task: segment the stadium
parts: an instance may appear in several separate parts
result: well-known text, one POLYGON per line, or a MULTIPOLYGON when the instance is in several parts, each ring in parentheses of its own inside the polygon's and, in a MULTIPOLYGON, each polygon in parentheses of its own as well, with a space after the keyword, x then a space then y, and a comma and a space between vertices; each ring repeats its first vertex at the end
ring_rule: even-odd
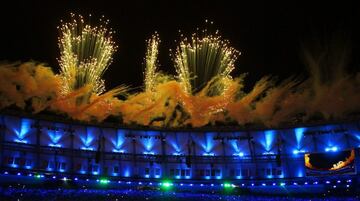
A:
MULTIPOLYGON (((333 12, 310 10, 309 20, 318 29, 344 23, 349 36, 333 34, 342 28, 337 27, 312 41, 307 37, 306 24, 300 14, 309 12, 307 7, 292 8, 294 12, 285 14, 290 18, 281 18, 275 28, 262 23, 269 23, 275 14, 267 12, 267 3, 240 8, 227 4, 219 7, 201 1, 190 6, 179 3, 171 11, 155 3, 130 4, 120 11, 105 4, 100 9, 96 3, 85 9, 84 3, 75 2, 68 5, 57 3, 58 9, 47 3, 40 4, 23 3, 19 9, 31 17, 27 19, 18 16, 10 20, 7 37, 0 37, 5 47, 0 56, 0 98, 0 200, 97 200, 259 200, 350 200, 360 200, 360 81, 357 39, 352 24, 345 24, 354 17, 346 3, 342 18, 331 19, 333 12), (194 27, 197 19, 202 19, 207 15, 214 18, 220 23, 205 19, 205 28, 194 27), (70 13, 69 19, 63 16, 70 10, 87 13, 88 9, 95 12, 95 16, 70 13), (243 19, 260 8, 264 8, 259 18, 243 19), (116 21, 112 22, 103 16, 98 16, 97 11, 102 9, 116 21), (261 67, 251 68, 269 63, 269 68, 282 76, 276 76, 261 67), (311 41, 302 43, 300 47, 288 42, 300 38, 311 41), (46 19, 27 7, 43 11, 51 18, 46 19), (145 54, 142 65, 138 63, 137 53, 145 54), (21 26, 27 27, 32 34, 22 35, 21 26), (194 22, 183 16, 186 7, 194 22), (300 50, 302 63, 292 56, 300 50), (20 42, 27 45, 23 52, 18 52, 20 42), (43 55, 50 63, 42 63, 31 59, 43 60, 43 55), (239 32, 246 39, 241 41, 237 44, 239 32), (50 42, 57 35, 58 47, 50 42), (36 51, 37 45, 49 48, 36 51), (328 17, 326 21, 321 20, 320 13, 328 17), (243 24, 244 28, 233 26, 237 23, 243 24), (172 43, 175 31, 179 36, 172 43), (287 29, 280 28, 282 23, 287 24, 287 29), (347 36, 354 41, 350 47, 347 36), (217 26, 226 31, 213 30, 217 26), (10 63, 7 58, 20 61, 10 63), (162 17, 165 12, 170 19, 162 17), (272 29, 263 33, 265 27, 272 29), (180 32, 178 26, 185 27, 180 32)), ((278 7, 271 5, 281 13, 287 13, 278 7)), ((339 9, 337 4, 329 10, 335 11, 339 9)))
POLYGON ((359 121, 338 123, 311 125, 303 125, 299 127, 279 128, 270 130, 254 129, 192 129, 169 129, 156 130, 106 125, 79 124, 66 121, 57 121, 56 118, 32 117, 2 114, 1 119, 1 182, 14 185, 20 180, 30 186, 40 182, 48 183, 54 186, 66 183, 73 188, 81 188, 84 184, 88 188, 99 188, 120 189, 137 188, 162 189, 187 192, 206 192, 239 191, 243 194, 271 194, 275 195, 288 194, 334 195, 338 194, 354 196, 359 190, 359 162, 358 158, 360 142, 359 121))

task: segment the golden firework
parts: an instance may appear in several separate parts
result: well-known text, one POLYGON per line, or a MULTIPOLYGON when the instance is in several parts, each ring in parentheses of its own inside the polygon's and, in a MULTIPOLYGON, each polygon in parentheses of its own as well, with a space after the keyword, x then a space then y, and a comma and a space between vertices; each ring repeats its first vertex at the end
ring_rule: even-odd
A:
POLYGON ((144 81, 145 87, 145 91, 153 91, 156 85, 157 70, 158 60, 157 61, 159 51, 158 49, 160 41, 159 35, 155 32, 155 33, 147 42, 147 49, 145 59, 145 68, 144 77, 145 75, 144 81))
POLYGON ((59 42, 60 54, 59 62, 61 69, 61 76, 63 83, 61 93, 65 95, 86 85, 91 85, 91 92, 99 95, 104 92, 105 88, 104 85, 104 81, 101 77, 109 65, 112 61, 112 56, 117 48, 112 39, 112 31, 107 28, 109 20, 100 20, 101 26, 93 26, 84 23, 84 18, 80 15, 77 17, 72 13, 72 22, 64 23, 59 27, 60 33, 59 42))
POLYGON ((190 40, 183 38, 180 43, 176 51, 175 58, 175 65, 179 80, 182 86, 183 90, 190 94, 197 92, 209 82, 214 81, 214 86, 210 95, 225 91, 223 84, 223 78, 229 78, 231 73, 235 67, 235 62, 240 54, 241 53, 230 46, 228 41, 224 40, 216 33, 213 35, 207 35, 205 29, 204 34, 205 36, 201 38, 197 34, 193 34, 190 40), (219 89, 214 91, 214 87, 219 89))

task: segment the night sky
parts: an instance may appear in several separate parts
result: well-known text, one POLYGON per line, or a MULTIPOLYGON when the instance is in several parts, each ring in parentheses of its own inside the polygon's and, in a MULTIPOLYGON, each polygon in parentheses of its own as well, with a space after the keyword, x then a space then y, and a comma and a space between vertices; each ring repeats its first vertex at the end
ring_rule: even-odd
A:
POLYGON ((289 1, 285 3, 274 3, 275 1, 248 1, 152 1, 103 1, 74 1, 65 0, 61 1, 10 1, 5 5, 1 5, 0 20, 1 27, 0 50, 0 60, 17 61, 27 61, 31 59, 47 63, 58 72, 58 66, 57 59, 59 55, 57 43, 58 32, 57 28, 61 19, 68 20, 71 12, 86 16, 91 13, 93 22, 102 14, 110 20, 110 27, 116 31, 114 38, 119 48, 114 56, 114 60, 105 75, 106 82, 108 88, 121 84, 126 84, 136 87, 142 84, 143 59, 145 51, 145 41, 155 30, 159 33, 162 40, 160 51, 160 69, 173 74, 174 70, 168 49, 175 49, 176 45, 174 40, 179 39, 178 29, 189 35, 195 31, 197 27, 204 27, 205 18, 214 22, 213 29, 219 29, 222 36, 230 41, 233 46, 242 52, 237 63, 237 68, 233 75, 246 72, 250 73, 246 83, 250 86, 262 76, 270 74, 284 78, 292 74, 307 75, 301 56, 301 44, 311 41, 324 41, 333 34, 343 35, 351 41, 352 53, 350 64, 351 70, 357 70, 360 63, 360 34, 357 30, 360 25, 360 7, 356 7, 352 1, 338 1, 334 3, 327 2, 314 4, 315 1, 289 1))

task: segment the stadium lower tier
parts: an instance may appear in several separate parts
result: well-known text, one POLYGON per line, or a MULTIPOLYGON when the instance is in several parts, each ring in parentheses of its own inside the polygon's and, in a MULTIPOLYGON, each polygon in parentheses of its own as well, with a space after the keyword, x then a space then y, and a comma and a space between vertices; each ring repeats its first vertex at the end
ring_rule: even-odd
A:
POLYGON ((359 200, 359 197, 336 197, 327 195, 319 197, 305 197, 283 196, 259 196, 222 194, 212 193, 198 193, 176 192, 168 192, 148 190, 97 190, 83 189, 79 190, 69 189, 58 189, 54 190, 42 189, 30 189, 8 188, 3 190, 3 200, 6 201, 11 200, 34 201, 65 201, 69 200, 86 201, 118 201, 122 200, 141 201, 147 200, 148 201, 156 201, 160 200, 169 201, 194 201, 205 200, 209 201, 230 200, 234 201, 238 200, 245 201, 323 201, 354 201, 359 200))
POLYGON ((116 188, 131 186, 148 188, 167 187, 179 190, 203 189, 207 191, 214 189, 221 190, 225 188, 257 193, 272 192, 280 193, 303 192, 325 193, 334 191, 355 193, 359 192, 360 176, 358 172, 360 161, 356 159, 360 153, 360 122, 324 124, 267 130, 231 129, 152 129, 121 127, 94 124, 90 125, 67 121, 35 117, 24 117, 12 115, 0 115, 0 180, 3 186, 17 183, 11 179, 16 176, 31 186, 37 178, 41 183, 68 182, 76 188, 84 184, 93 185, 101 184, 116 188))

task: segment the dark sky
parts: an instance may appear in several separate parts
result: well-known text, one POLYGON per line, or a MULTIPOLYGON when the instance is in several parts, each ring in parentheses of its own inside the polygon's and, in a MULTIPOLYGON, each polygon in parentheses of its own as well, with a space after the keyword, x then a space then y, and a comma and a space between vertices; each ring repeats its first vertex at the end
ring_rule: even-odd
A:
POLYGON ((17 61, 26 61, 30 59, 47 63, 58 71, 57 59, 59 55, 57 43, 57 27, 61 19, 69 19, 69 12, 81 14, 85 16, 91 13, 94 19, 104 14, 110 21, 110 26, 116 31, 115 40, 118 45, 119 49, 114 56, 114 61, 105 75, 108 88, 121 84, 128 84, 134 87, 142 84, 143 59, 145 50, 145 41, 154 31, 158 31, 162 40, 160 55, 161 70, 168 72, 175 72, 169 55, 169 48, 175 49, 176 45, 174 40, 179 39, 178 29, 190 35, 198 27, 203 27, 205 19, 214 20, 214 28, 220 30, 221 35, 228 39, 234 47, 242 52, 237 63, 237 68, 234 75, 245 72, 249 72, 248 81, 249 86, 262 76, 268 74, 277 75, 281 78, 294 74, 306 74, 305 68, 300 57, 300 44, 310 39, 321 40, 336 32, 344 34, 351 40, 352 48, 351 68, 356 69, 359 65, 359 46, 360 33, 356 30, 360 25, 360 7, 355 6, 352 1, 339 1, 335 3, 312 1, 288 1, 281 3, 274 1, 207 1, 201 0, 195 1, 161 1, 149 0, 145 1, 127 0, 107 1, 103 0, 95 1, 76 1, 64 0, 60 1, 8 1, 6 5, 1 5, 0 20, 1 27, 0 50, 0 60, 17 61))

